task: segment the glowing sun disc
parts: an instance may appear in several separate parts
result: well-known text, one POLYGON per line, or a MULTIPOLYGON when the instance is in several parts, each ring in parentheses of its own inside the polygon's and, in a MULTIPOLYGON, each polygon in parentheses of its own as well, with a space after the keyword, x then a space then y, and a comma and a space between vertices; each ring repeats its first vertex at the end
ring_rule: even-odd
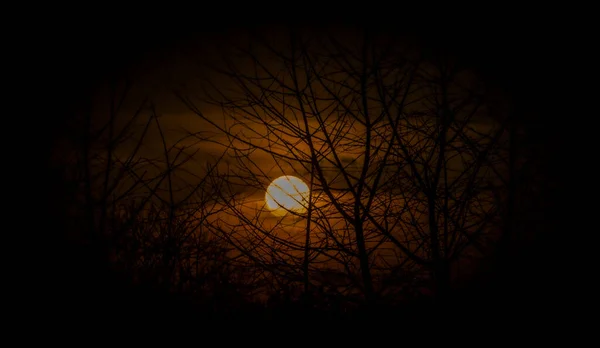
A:
POLYGON ((309 196, 309 186, 300 179, 294 176, 281 176, 274 180, 268 187, 266 191, 265 198, 266 207, 275 215, 284 215, 289 211, 293 211, 297 213, 301 213, 305 212, 309 196))

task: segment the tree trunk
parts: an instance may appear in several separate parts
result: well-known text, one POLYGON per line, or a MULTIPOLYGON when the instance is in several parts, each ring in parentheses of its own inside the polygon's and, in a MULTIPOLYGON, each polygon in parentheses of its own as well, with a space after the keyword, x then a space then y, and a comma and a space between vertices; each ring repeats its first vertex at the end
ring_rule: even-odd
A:
POLYGON ((356 235, 357 245, 359 252, 359 257, 361 272, 363 283, 365 300, 367 301, 367 305, 370 306, 374 303, 375 298, 374 294, 374 290, 372 282, 372 276, 370 272, 370 266, 368 258, 368 254, 366 249, 364 237, 364 232, 362 222, 356 221, 354 226, 356 235))

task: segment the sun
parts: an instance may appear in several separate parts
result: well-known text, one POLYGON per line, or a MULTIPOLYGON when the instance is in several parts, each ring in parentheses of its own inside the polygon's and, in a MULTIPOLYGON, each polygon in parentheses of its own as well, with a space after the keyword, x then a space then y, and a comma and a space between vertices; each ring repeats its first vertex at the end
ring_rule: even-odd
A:
POLYGON ((281 176, 274 180, 268 187, 266 191, 265 198, 266 207, 275 215, 282 216, 291 211, 298 213, 305 213, 307 204, 309 197, 309 186, 300 179, 294 176, 281 176))

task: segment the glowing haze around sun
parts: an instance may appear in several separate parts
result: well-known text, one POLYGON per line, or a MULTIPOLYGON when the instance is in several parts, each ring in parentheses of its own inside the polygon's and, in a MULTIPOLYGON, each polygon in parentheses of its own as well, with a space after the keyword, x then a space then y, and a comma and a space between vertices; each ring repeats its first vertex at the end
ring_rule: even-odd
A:
POLYGON ((309 186, 300 179, 294 176, 281 176, 274 180, 267 188, 265 196, 265 201, 267 209, 271 211, 271 213, 278 216, 282 216, 288 213, 289 210, 300 214, 305 213, 309 197, 309 186))

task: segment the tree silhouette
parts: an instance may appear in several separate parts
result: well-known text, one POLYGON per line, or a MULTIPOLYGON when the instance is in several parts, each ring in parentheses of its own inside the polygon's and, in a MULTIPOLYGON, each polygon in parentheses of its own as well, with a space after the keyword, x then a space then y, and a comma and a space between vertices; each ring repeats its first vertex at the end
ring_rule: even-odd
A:
MULTIPOLYGON (((254 290, 252 270, 234 267, 227 255, 227 246, 213 236, 207 227, 208 222, 223 210, 215 198, 221 184, 218 176, 213 175, 221 158, 217 156, 198 155, 197 143, 211 138, 196 133, 193 139, 165 128, 163 119, 154 104, 147 98, 139 102, 128 93, 133 84, 117 80, 107 84, 105 89, 99 91, 94 100, 79 111, 71 126, 78 131, 71 133, 72 137, 64 139, 60 152, 54 160, 60 164, 64 182, 68 184, 64 209, 68 223, 65 227, 66 241, 81 251, 74 254, 77 258, 67 262, 80 262, 84 267, 73 276, 81 281, 94 274, 98 278, 89 280, 95 286, 109 286, 114 283, 125 289, 134 289, 133 293, 146 293, 158 308, 164 299, 168 307, 173 294, 189 299, 209 313, 225 313, 232 307, 245 305, 247 296, 254 290), (90 263, 97 265, 106 278, 97 275, 99 270, 90 267, 90 263)), ((114 306, 142 303, 146 297, 131 298, 125 293, 114 298, 114 306)))
POLYGON ((227 164, 216 169, 213 174, 223 180, 221 188, 215 191, 223 210, 217 219, 207 224, 212 232, 234 247, 238 267, 257 267, 264 270, 265 284, 278 283, 280 288, 301 288, 305 296, 327 293, 328 297, 340 296, 369 304, 384 300, 391 301, 429 293, 442 303, 469 263, 488 254, 501 235, 509 182, 508 116, 490 110, 488 92, 470 71, 442 52, 431 54, 368 32, 360 33, 360 39, 293 32, 283 40, 254 36, 251 45, 229 46, 213 69, 217 76, 199 96, 179 91, 179 98, 197 115, 221 135, 220 145, 227 151, 227 164), (264 190, 275 177, 286 174, 303 178, 311 190, 304 212, 289 211, 284 217, 275 217, 264 208, 264 190), (223 123, 203 110, 206 105, 220 106, 223 123))
POLYGON ((369 30, 337 33, 321 30, 252 32, 247 41, 235 37, 234 43, 217 40, 220 47, 202 47, 201 52, 215 61, 185 74, 201 76, 202 89, 183 85, 175 93, 181 103, 172 110, 153 97, 140 98, 140 87, 115 73, 109 83, 97 86, 96 94, 78 107, 65 125, 51 161, 64 186, 53 188, 52 214, 62 214, 62 226, 73 251, 64 246, 55 252, 76 269, 68 284, 84 283, 75 289, 96 288, 98 294, 117 292, 115 297, 100 295, 97 299, 118 307, 133 304, 147 314, 167 308, 232 317, 242 313, 272 317, 284 313, 361 314, 363 309, 403 306, 405 315, 428 314, 429 304, 464 306, 460 298, 475 302, 466 290, 464 298, 455 294, 483 278, 496 276, 489 269, 505 273, 491 282, 496 295, 515 285, 504 285, 528 251, 522 248, 538 234, 539 207, 545 204, 546 175, 538 146, 531 141, 538 125, 526 123, 523 105, 507 99, 452 51, 369 30), (309 187, 308 196, 296 197, 301 208, 270 210, 265 201, 267 188, 278 176, 295 175, 309 187), (109 290, 114 277, 132 291, 109 290), (101 264, 102 277, 85 260, 101 264))

